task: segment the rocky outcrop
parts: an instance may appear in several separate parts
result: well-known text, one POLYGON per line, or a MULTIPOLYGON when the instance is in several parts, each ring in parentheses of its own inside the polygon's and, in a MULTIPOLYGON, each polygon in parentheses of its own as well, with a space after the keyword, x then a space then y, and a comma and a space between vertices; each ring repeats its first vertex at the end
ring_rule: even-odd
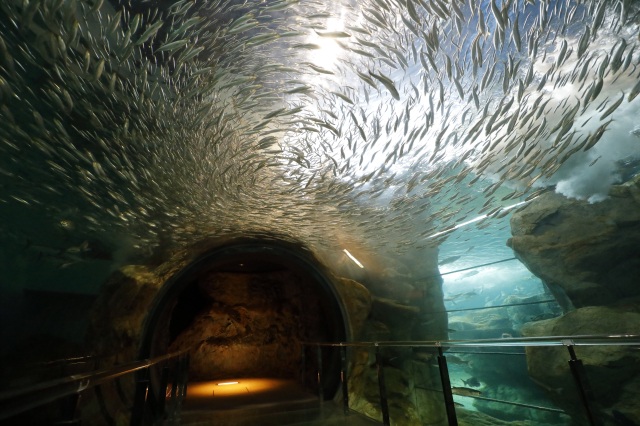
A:
MULTIPOLYGON (((378 322, 387 325, 388 335, 386 340, 401 341, 411 340, 411 334, 414 323, 419 319, 419 310, 417 307, 403 304, 390 299, 376 297, 373 300, 371 316, 373 322, 378 322)), ((369 336, 375 340, 383 340, 372 334, 369 336)))
POLYGON ((336 278, 335 283, 335 287, 342 300, 349 317, 349 322, 348 327, 353 340, 360 340, 365 324, 370 314, 372 302, 372 298, 370 293, 365 286, 358 282, 347 278, 336 278))
MULTIPOLYGON (((92 349, 93 354, 98 357, 100 369, 133 361, 137 358, 140 341, 146 316, 163 281, 151 268, 139 265, 128 265, 115 272, 104 285, 100 295, 94 304, 90 325, 87 335, 88 344, 92 349)), ((108 382, 83 394, 79 408, 82 419, 90 419, 90 423, 96 425, 125 424, 130 419, 130 403, 134 394, 134 381, 129 378, 125 380, 108 382)))
POLYGON ((94 306, 88 338, 94 354, 104 358, 119 353, 120 363, 136 359, 140 339, 145 319, 153 300, 162 284, 161 279, 145 266, 130 265, 122 268, 111 276, 103 288, 101 296, 96 302, 94 306))
MULTIPOLYGON (((597 334, 636 334, 640 326, 640 288, 637 284, 640 269, 640 175, 625 184, 613 186, 606 200, 593 204, 549 192, 540 196, 515 213, 511 218, 512 237, 508 243, 522 262, 545 283, 566 312, 562 317, 527 322, 520 331, 525 337, 542 336, 567 336, 597 334)), ((608 345, 604 346, 579 346, 574 349, 582 361, 595 398, 594 408, 604 425, 627 424, 625 419, 640 419, 640 405, 637 401, 637 392, 640 387, 640 371, 636 366, 640 358, 640 354, 628 347, 608 345)), ((568 364, 570 357, 568 349, 560 347, 530 347, 526 349, 528 370, 531 377, 557 405, 569 413, 577 424, 586 424, 584 409, 568 364)))
MULTIPOLYGON (((447 319, 443 301, 440 275, 436 273, 426 279, 417 280, 406 274, 401 274, 392 269, 387 269, 385 275, 377 277, 375 288, 380 289, 372 299, 370 315, 364 325, 362 340, 373 342, 446 339, 447 319)), ((381 347, 378 352, 383 366, 391 422, 395 425, 442 425, 447 424, 442 395, 434 392, 440 385, 439 369, 432 367, 436 360, 428 350, 422 351, 417 348, 405 347, 381 347)), ((376 419, 382 419, 375 347, 354 348, 352 352, 352 368, 349 376, 350 408, 376 419)), ((435 257, 432 264, 437 269, 435 257)), ((424 263, 429 262, 429 257, 425 257, 424 263)))
MULTIPOLYGON (((625 417, 632 419, 640 419, 640 403, 637 397, 637 392, 640 387, 640 354, 636 347, 624 346, 580 346, 575 348, 576 355, 584 364, 587 377, 592 389, 596 408, 603 424, 612 425, 626 423, 616 423, 616 418, 625 417)), ((617 306, 597 306, 580 308, 561 317, 529 323, 523 327, 522 332, 526 337, 545 336, 599 334, 621 334, 636 333, 640 328, 640 304, 625 304, 617 306)), ((585 425, 584 411, 568 363, 570 356, 568 350, 563 347, 528 347, 526 351, 529 374, 559 407, 570 413, 573 419, 583 419, 585 425)))
POLYGON ((566 310, 578 307, 612 304, 617 301, 640 296, 640 288, 637 284, 640 271, 640 181, 639 177, 625 184, 612 187, 609 198, 599 203, 591 204, 585 201, 570 199, 548 191, 512 215, 511 224, 513 237, 508 242, 520 260, 536 275, 541 278, 566 310))
POLYGON ((302 343, 306 341, 321 341, 326 339, 322 324, 326 313, 322 312, 317 292, 304 283, 302 278, 291 271, 284 270, 271 272, 249 273, 213 273, 199 280, 198 286, 205 292, 209 300, 208 306, 197 315, 194 320, 171 344, 170 351, 191 348, 190 378, 194 380, 210 380, 239 377, 283 377, 294 378, 300 371, 302 343))

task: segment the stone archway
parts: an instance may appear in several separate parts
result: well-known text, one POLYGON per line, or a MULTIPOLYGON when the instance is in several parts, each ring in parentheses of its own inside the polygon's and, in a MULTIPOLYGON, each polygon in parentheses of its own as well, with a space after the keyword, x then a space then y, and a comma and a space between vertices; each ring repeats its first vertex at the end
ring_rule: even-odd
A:
MULTIPOLYGON (((191 348, 192 359, 190 373, 194 379, 213 380, 229 377, 250 377, 261 376, 287 378, 300 378, 305 341, 344 341, 350 338, 350 320, 335 280, 312 254, 302 247, 280 241, 244 240, 232 242, 205 252, 175 274, 160 288, 150 308, 142 334, 139 357, 148 358, 175 350, 191 348)), ((324 369, 334 374, 327 374, 323 384, 326 397, 332 397, 337 390, 340 364, 338 351, 327 351, 324 369)))

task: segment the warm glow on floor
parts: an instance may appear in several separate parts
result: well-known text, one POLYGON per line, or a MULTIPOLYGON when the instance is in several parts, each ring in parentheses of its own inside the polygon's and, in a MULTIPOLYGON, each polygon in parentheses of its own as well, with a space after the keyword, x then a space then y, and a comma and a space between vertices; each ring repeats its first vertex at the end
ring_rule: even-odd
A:
POLYGON ((270 405, 295 402, 311 403, 317 400, 317 394, 310 391, 293 379, 271 378, 238 378, 229 377, 213 381, 189 382, 187 388, 187 394, 183 407, 186 411, 218 411, 270 405))
POLYGON ((283 387, 290 381, 280 379, 264 378, 242 378, 238 379, 229 379, 214 381, 189 383, 188 388, 188 397, 223 397, 244 395, 251 394, 256 394, 273 391, 283 387))

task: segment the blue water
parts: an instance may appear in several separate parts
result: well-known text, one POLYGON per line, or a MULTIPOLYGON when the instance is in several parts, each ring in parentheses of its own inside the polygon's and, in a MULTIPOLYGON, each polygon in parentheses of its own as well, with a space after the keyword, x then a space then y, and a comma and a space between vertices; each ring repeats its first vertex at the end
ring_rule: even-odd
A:
MULTIPOLYGON (((482 339, 505 339, 521 337, 520 330, 525 323, 559 316, 562 312, 539 278, 534 275, 517 259, 506 243, 511 234, 509 222, 511 214, 503 218, 494 220, 486 227, 478 227, 475 223, 456 229, 440 247, 439 253, 440 271, 442 275, 445 306, 448 314, 450 340, 482 339)), ((452 386, 476 390, 479 397, 453 395, 457 407, 484 413, 505 421, 530 421, 540 425, 556 425, 569 424, 569 417, 561 412, 528 376, 524 347, 506 348, 477 348, 453 349, 445 354, 448 359, 452 386)))

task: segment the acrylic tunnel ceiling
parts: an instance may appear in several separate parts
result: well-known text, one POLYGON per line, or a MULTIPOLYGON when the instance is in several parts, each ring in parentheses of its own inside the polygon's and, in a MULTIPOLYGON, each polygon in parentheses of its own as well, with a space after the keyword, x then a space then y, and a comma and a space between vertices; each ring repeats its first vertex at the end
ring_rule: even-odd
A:
POLYGON ((273 235, 301 243, 320 253, 342 255, 345 248, 366 259, 369 252, 391 259, 439 245, 457 227, 473 228, 507 216, 518 203, 529 202, 542 192, 551 191, 596 203, 606 198, 610 185, 628 180, 640 158, 638 32, 640 4, 635 1, 508 0, 198 1, 8 0, 0 5, 0 176, 3 238, 57 268, 70 272, 86 261, 113 265, 210 238, 244 235, 273 235))

